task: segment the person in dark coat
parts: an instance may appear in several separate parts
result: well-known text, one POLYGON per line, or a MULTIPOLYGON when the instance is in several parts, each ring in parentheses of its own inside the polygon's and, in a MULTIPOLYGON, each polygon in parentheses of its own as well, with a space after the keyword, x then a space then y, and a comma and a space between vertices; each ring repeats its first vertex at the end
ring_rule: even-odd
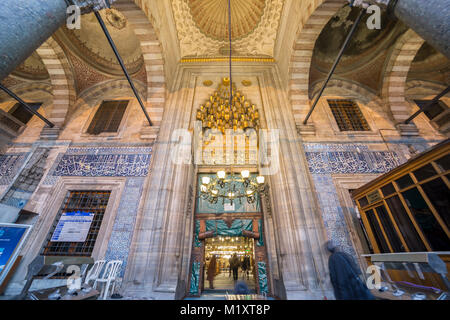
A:
POLYGON ((237 281, 238 279, 238 270, 240 265, 240 261, 235 252, 232 257, 231 257, 229 261, 230 265, 230 269, 231 268, 233 273, 233 277, 234 281, 237 281))
POLYGON ((245 272, 243 273, 247 276, 247 280, 249 277, 248 272, 250 268, 250 259, 247 255, 245 256, 244 257, 242 263, 242 270, 245 272))
POLYGON ((361 272, 351 256, 343 252, 339 251, 332 241, 328 241, 326 245, 329 252, 331 252, 328 263, 331 282, 332 283, 336 300, 373 300, 374 298, 366 286, 360 278, 361 272))
POLYGON ((216 257, 217 256, 213 255, 209 264, 207 271, 207 279, 209 282, 209 287, 210 289, 214 289, 213 282, 214 278, 217 274, 217 262, 216 257))

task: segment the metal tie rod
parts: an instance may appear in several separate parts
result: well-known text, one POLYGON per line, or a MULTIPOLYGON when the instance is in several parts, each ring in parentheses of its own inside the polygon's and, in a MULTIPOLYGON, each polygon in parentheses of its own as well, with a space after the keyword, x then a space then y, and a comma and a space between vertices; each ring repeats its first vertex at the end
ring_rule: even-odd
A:
POLYGON ((53 128, 55 125, 39 113, 32 108, 25 102, 19 97, 10 90, 1 84, 0 85, 0 89, 4 91, 13 98, 17 101, 28 111, 33 114, 37 116, 43 121, 51 128, 53 128))
POLYGON ((358 26, 366 10, 362 9, 359 14, 350 31, 332 67, 328 75, 326 80, 321 89, 313 104, 313 105, 309 111, 303 122, 304 125, 306 125, 308 120, 315 108, 324 91, 327 86, 329 81, 334 73, 337 66, 339 62, 342 57, 344 52, 348 45, 358 26))
POLYGON ((100 14, 97 10, 94 10, 94 13, 107 39, 110 45, 113 50, 116 57, 129 83, 145 115, 148 121, 150 126, 154 126, 153 125, 141 99, 138 92, 135 87, 133 82, 130 77, 121 57, 115 45, 113 40, 110 35, 104 22, 100 14))
POLYGON ((419 110, 417 111, 411 116, 406 120, 405 120, 404 124, 408 124, 411 121, 421 113, 428 109, 430 107, 435 103, 442 97, 446 95, 446 94, 450 92, 450 86, 448 86, 445 90, 438 95, 432 100, 428 103, 422 108, 419 105, 419 110))

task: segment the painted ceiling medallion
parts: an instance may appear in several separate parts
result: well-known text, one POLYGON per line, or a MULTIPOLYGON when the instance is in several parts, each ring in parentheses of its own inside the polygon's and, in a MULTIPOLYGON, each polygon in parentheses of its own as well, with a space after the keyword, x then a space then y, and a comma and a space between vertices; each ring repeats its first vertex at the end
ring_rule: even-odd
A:
POLYGON ((127 21, 125 17, 121 12, 113 8, 106 10, 106 18, 110 25, 119 30, 120 30, 126 27, 127 21))
MULTIPOLYGON (((205 35, 218 40, 228 40, 228 0, 189 0, 189 5, 193 19, 198 27, 205 35)), ((231 34, 233 40, 244 37, 252 32, 257 27, 261 20, 265 6, 265 0, 231 0, 231 34)))
MULTIPOLYGON (((55 33, 55 38, 61 42, 66 46, 78 57, 96 69, 106 74, 123 77, 123 72, 112 49, 107 40, 94 14, 90 13, 83 16, 80 29, 69 30, 65 25, 55 33)), ((106 23, 110 34, 115 43, 129 73, 133 75, 139 72, 144 62, 139 41, 133 29, 129 24, 124 15, 116 9, 106 9, 99 12, 106 23)))
POLYGON ((205 80, 204 82, 203 80, 203 85, 207 86, 211 86, 213 83, 213 81, 209 80, 205 80))

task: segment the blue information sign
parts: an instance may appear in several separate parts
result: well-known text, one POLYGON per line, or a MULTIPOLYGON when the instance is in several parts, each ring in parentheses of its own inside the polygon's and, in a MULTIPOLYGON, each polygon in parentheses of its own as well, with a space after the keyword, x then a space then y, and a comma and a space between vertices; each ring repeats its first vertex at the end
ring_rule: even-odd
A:
POLYGON ((21 247, 31 227, 30 225, 24 225, 4 223, 0 223, 0 285, 14 262, 21 247))

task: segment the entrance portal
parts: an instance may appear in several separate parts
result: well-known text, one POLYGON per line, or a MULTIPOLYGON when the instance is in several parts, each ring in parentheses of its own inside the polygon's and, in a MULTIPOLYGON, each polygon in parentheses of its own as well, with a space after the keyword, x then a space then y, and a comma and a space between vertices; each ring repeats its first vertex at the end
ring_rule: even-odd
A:
MULTIPOLYGON (((193 239, 188 284, 186 292, 188 296, 195 297, 201 296, 203 291, 209 291, 210 285, 208 278, 208 269, 213 255, 217 255, 217 269, 213 281, 213 287, 216 293, 220 290, 232 293, 236 284, 234 280, 232 271, 230 272, 229 259, 235 252, 238 256, 238 260, 243 260, 247 254, 249 260, 248 277, 245 271, 245 280, 250 290, 259 295, 270 295, 271 291, 270 282, 270 271, 268 267, 266 244, 264 233, 264 222, 259 195, 254 202, 240 199, 233 201, 222 201, 210 202, 201 197, 200 189, 197 187, 197 195, 194 219, 193 239)), ((244 280, 244 273, 241 266, 238 270, 238 280, 244 280)), ((207 173, 202 173, 197 176, 199 187, 203 176, 212 176, 207 173)), ((235 188, 245 190, 245 185, 236 183, 235 188)))
POLYGON ((204 281, 203 286, 205 290, 226 290, 231 293, 234 289, 237 280, 241 281, 245 282, 252 293, 256 292, 255 258, 254 255, 254 239, 240 236, 230 237, 224 237, 221 236, 217 237, 205 239, 205 259, 204 263, 205 267, 204 281), (216 274, 211 284, 208 278, 208 272, 211 272, 210 266, 211 260, 214 255, 216 258, 216 274), (230 264, 231 259, 234 254, 236 254, 239 264, 236 281, 234 277, 230 264))

